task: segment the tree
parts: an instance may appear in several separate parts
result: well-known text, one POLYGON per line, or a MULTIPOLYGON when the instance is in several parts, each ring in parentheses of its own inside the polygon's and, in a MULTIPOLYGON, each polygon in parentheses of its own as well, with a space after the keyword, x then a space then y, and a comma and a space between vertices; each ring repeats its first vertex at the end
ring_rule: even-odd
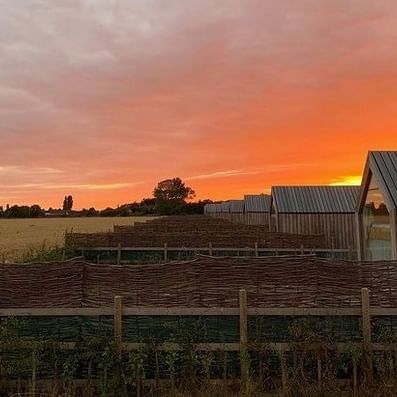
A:
POLYGON ((98 215, 98 211, 93 207, 91 207, 87 212, 87 216, 90 217, 94 217, 98 215))
POLYGON ((191 199, 195 197, 195 193, 193 189, 185 185, 185 183, 178 177, 175 178, 164 180, 158 183, 157 187, 154 190, 153 195, 156 200, 175 201, 186 202, 187 199, 191 199))
POLYGON ((5 213, 5 217, 10 218, 29 218, 30 216, 30 207, 28 206, 22 206, 14 205, 10 207, 9 206, 5 213))
POLYGON ((72 210, 73 206, 73 197, 70 195, 66 196, 65 197, 63 203, 63 211, 67 212, 72 210))
POLYGON ((193 189, 188 186, 178 177, 175 178, 164 180, 158 183, 157 187, 154 189, 153 194, 156 203, 156 207, 160 214, 165 215, 178 213, 182 212, 183 207, 186 203, 186 200, 189 200, 195 197, 195 193, 193 189))
POLYGON ((45 211, 38 205, 33 205, 30 207, 30 211, 29 213, 31 218, 36 218, 44 216, 45 211))

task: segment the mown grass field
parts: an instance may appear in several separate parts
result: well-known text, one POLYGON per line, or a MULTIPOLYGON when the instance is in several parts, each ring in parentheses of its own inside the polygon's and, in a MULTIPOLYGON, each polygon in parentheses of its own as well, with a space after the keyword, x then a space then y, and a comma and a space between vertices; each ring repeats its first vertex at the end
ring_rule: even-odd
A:
POLYGON ((95 217, 91 218, 53 218, 49 219, 45 218, 33 219, 0 219, 0 262, 4 257, 8 261, 16 260, 29 250, 39 250, 46 248, 61 247, 64 243, 64 235, 66 231, 85 232, 99 232, 112 230, 114 225, 128 225, 132 224, 136 221, 144 221, 151 218, 147 217, 95 217))

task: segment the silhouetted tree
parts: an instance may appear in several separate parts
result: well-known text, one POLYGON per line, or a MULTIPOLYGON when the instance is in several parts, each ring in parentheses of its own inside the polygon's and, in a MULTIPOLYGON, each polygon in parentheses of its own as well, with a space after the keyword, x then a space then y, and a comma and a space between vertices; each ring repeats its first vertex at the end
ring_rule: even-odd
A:
POLYGON ((89 217, 93 217, 98 215, 98 211, 95 208, 91 207, 87 212, 87 216, 89 217))
POLYGON ((30 208, 29 216, 32 218, 36 218, 44 216, 45 212, 39 205, 32 205, 30 208))
POLYGON ((14 205, 10 207, 5 211, 5 217, 8 218, 29 218, 30 216, 30 207, 28 206, 22 206, 14 205))
POLYGON ((156 208, 159 213, 163 215, 174 214, 182 213, 184 205, 186 204, 186 200, 191 199, 195 197, 195 193, 193 189, 185 184, 180 178, 176 177, 176 178, 164 180, 158 183, 157 187, 154 189, 153 194, 156 204, 156 208))
POLYGON ((70 195, 66 196, 65 197, 63 203, 63 211, 67 212, 72 210, 73 206, 73 197, 70 195))

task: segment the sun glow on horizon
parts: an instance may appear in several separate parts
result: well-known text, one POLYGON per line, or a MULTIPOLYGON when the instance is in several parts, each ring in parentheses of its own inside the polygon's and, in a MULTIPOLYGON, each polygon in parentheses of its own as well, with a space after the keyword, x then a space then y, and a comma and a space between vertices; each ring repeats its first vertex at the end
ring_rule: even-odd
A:
POLYGON ((350 185, 354 186, 361 185, 362 180, 362 176, 360 175, 354 175, 352 176, 344 176, 339 178, 331 183, 329 184, 332 186, 337 186, 350 185))

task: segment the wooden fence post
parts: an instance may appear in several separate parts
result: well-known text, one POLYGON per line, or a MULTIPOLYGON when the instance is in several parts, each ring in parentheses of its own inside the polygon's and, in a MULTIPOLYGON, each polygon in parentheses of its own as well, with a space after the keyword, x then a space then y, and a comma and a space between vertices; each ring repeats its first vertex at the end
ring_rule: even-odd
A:
POLYGON ((288 373, 287 368, 287 367, 285 355, 283 348, 280 348, 279 354, 280 360, 281 373, 282 391, 282 396, 286 396, 287 394, 288 373))
POLYGON ((349 245, 348 248, 348 260, 353 260, 353 251, 351 245, 349 245))
POLYGON ((117 259, 116 261, 117 265, 120 265, 121 261, 121 243, 119 243, 117 249, 117 259))
POLYGON ((353 358, 353 397, 358 397, 358 391, 357 386, 358 384, 357 379, 358 375, 357 370, 357 362, 356 358, 353 358))
POLYGON ((321 359, 318 358, 317 361, 317 380, 319 388, 321 389, 322 385, 322 363, 321 359))
POLYGON ((213 256, 213 246, 212 242, 209 242, 209 255, 212 256, 213 256))
POLYGON ((114 297, 114 325, 113 323, 114 331, 114 338, 116 347, 116 351, 118 355, 119 358, 121 358, 122 348, 122 296, 118 296, 120 295, 114 297))
POLYGON ((243 390, 246 390, 248 385, 249 369, 248 344, 248 320, 247 297, 247 291, 243 289, 239 291, 240 325, 240 360, 241 382, 241 386, 243 390))
POLYGON ((254 248, 255 246, 254 250, 255 248, 255 257, 258 257, 259 256, 258 243, 259 242, 255 242, 254 248))
POLYGON ((369 296, 369 292, 368 288, 361 288, 362 306, 362 324, 363 336, 364 352, 366 359, 369 381, 372 381, 373 375, 372 356, 371 333, 370 305, 369 296))
POLYGON ((164 261, 168 261, 168 244, 166 243, 164 243, 164 261))

